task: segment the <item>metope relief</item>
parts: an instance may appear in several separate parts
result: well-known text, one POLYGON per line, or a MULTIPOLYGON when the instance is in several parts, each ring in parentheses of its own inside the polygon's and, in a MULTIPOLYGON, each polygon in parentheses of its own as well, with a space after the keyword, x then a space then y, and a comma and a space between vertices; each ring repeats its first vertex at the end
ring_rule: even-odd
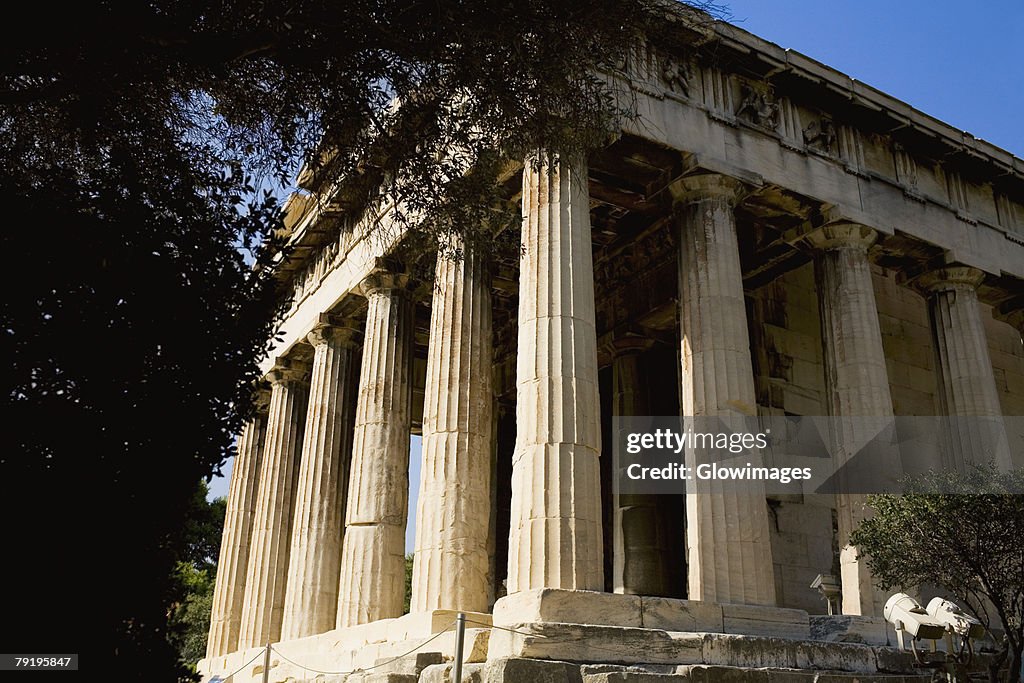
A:
POLYGON ((694 92, 694 70, 687 60, 674 56, 665 56, 660 61, 660 75, 662 82, 670 92, 690 99, 694 92))
POLYGON ((832 157, 836 152, 837 133, 835 124, 830 118, 822 117, 816 120, 811 121, 807 127, 803 129, 804 142, 808 149, 832 157))
POLYGON ((770 91, 760 89, 749 84, 741 84, 741 103, 735 112, 737 118, 764 129, 774 131, 778 128, 780 112, 779 107, 770 91))

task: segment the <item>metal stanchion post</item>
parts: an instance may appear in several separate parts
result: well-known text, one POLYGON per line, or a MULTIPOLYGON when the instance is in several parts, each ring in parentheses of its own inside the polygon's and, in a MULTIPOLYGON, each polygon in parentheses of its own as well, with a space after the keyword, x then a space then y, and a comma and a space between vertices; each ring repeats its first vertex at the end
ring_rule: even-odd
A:
POLYGON ((271 646, 268 641, 265 648, 264 658, 263 677, 263 683, 269 683, 269 675, 271 659, 271 646))
POLYGON ((466 617, 464 613, 458 612, 456 620, 456 635, 455 652, 452 683, 461 683, 462 679, 462 670, 465 630, 466 626, 466 617))

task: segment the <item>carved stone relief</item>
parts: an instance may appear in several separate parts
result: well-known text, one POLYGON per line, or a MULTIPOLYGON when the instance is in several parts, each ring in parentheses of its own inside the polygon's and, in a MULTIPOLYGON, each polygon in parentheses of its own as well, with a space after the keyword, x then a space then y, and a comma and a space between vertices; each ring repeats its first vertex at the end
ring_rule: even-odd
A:
POLYGON ((832 120, 822 116, 820 119, 811 122, 803 131, 804 141, 808 148, 824 154, 831 155, 835 154, 835 146, 837 138, 837 134, 836 127, 832 120))
POLYGON ((689 63, 683 59, 672 56, 662 57, 660 75, 662 80, 669 90, 681 94, 687 98, 691 97, 694 81, 694 73, 689 63))
POLYGON ((760 127, 772 130, 777 129, 779 122, 779 107, 770 92, 764 92, 744 83, 741 87, 741 102, 735 113, 737 117, 760 127))

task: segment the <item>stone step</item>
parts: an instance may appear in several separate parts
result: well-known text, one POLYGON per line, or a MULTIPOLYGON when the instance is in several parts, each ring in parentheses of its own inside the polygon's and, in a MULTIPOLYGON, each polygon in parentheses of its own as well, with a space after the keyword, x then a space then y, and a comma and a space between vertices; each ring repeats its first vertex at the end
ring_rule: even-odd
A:
POLYGON ((552 623, 531 623, 512 626, 517 633, 495 630, 491 635, 488 659, 510 657, 596 663, 642 664, 707 665, 868 673, 910 674, 915 672, 911 654, 889 648, 855 644, 714 633, 675 632, 643 628, 630 628, 552 623))
POLYGON ((795 670, 791 669, 757 669, 738 667, 695 665, 678 667, 676 673, 662 673, 638 670, 626 670, 595 673, 582 673, 582 683, 930 683, 930 674, 907 675, 903 674, 870 674, 795 670))
POLYGON ((670 598, 546 588, 522 592, 501 598, 494 606, 494 624, 501 626, 529 622, 572 623, 681 631, 727 633, 801 639, 810 638, 810 621, 808 613, 802 610, 764 606, 723 604, 670 598))
MULTIPOLYGON (((687 665, 674 667, 662 665, 628 666, 581 664, 571 662, 522 658, 505 658, 490 661, 464 673, 462 683, 930 683, 930 673, 895 674, 885 673, 868 674, 849 672, 707 665, 687 665)), ((449 665, 426 668, 419 683, 453 683, 449 665)))
POLYGON ((428 666, 439 664, 445 660, 441 652, 420 651, 403 657, 378 659, 375 665, 374 672, 381 673, 410 674, 417 676, 428 666))
MULTIPOLYGON (((453 667, 452 662, 430 666, 424 669, 420 676, 419 683, 453 683, 452 674, 453 667)), ((468 663, 463 665, 462 680, 460 683, 485 683, 484 672, 486 664, 482 663, 468 663)))
MULTIPOLYGON (((344 683, 418 683, 420 675, 416 674, 385 672, 361 672, 352 674, 344 679, 344 683)), ((315 682, 319 683, 319 679, 315 682)))

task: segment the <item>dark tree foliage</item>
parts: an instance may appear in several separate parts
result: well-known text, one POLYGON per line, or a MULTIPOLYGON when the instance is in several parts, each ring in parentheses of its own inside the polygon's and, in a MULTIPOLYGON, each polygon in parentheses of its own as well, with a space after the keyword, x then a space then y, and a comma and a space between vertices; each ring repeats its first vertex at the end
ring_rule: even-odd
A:
POLYGON ((211 578, 215 573, 220 550, 226 507, 226 498, 221 497, 208 501, 209 489, 205 481, 201 481, 194 489, 182 530, 184 543, 180 557, 180 561, 187 563, 199 571, 211 571, 211 578))
POLYGON ((226 499, 220 497, 208 502, 208 488, 205 482, 201 482, 195 489, 185 523, 184 536, 185 544, 182 555, 175 568, 168 628, 168 636, 183 666, 191 668, 205 655, 207 636, 209 629, 218 558, 226 507, 226 499))
POLYGON ((990 667, 991 680, 996 680, 996 670, 1007 665, 1007 681, 1018 682, 1024 648, 1024 469, 1001 473, 991 466, 977 466, 962 474, 952 470, 932 473, 909 481, 906 495, 878 495, 868 497, 875 514, 860 525, 850 539, 867 558, 870 569, 883 589, 913 590, 918 585, 934 585, 948 591, 948 595, 989 627, 1003 631, 1003 650, 990 667))
POLYGON ((0 350, 8 365, 0 387, 4 425, 0 447, 0 512, 8 529, 4 616, 15 629, 4 651, 83 652, 83 666, 112 679, 174 679, 180 672, 167 637, 167 615, 174 598, 174 566, 190 554, 188 522, 195 482, 218 468, 230 453, 280 307, 270 265, 279 218, 273 199, 253 191, 268 178, 284 184, 302 160, 310 165, 302 184, 345 209, 380 189, 393 193, 426 233, 466 231, 490 218, 496 179, 504 165, 539 147, 577 155, 602 141, 618 117, 629 116, 629 100, 602 75, 620 68, 637 37, 671 41, 681 30, 698 31, 707 17, 670 0, 528 0, 512 3, 495 0, 299 0, 282 4, 253 0, 112 1, 55 6, 46 16, 12 25, 0 47, 0 194, 5 199, 0 350), (254 252, 256 270, 241 256, 247 247, 254 252))
POLYGON ((177 653, 182 666, 194 669, 198 661, 205 657, 215 585, 215 571, 211 569, 197 570, 191 563, 179 562, 174 573, 182 596, 172 603, 169 616, 169 638, 177 653))
POLYGON ((412 580, 414 557, 413 555, 406 555, 405 560, 404 587, 405 585, 404 595, 403 614, 409 613, 411 604, 412 590, 412 580))

